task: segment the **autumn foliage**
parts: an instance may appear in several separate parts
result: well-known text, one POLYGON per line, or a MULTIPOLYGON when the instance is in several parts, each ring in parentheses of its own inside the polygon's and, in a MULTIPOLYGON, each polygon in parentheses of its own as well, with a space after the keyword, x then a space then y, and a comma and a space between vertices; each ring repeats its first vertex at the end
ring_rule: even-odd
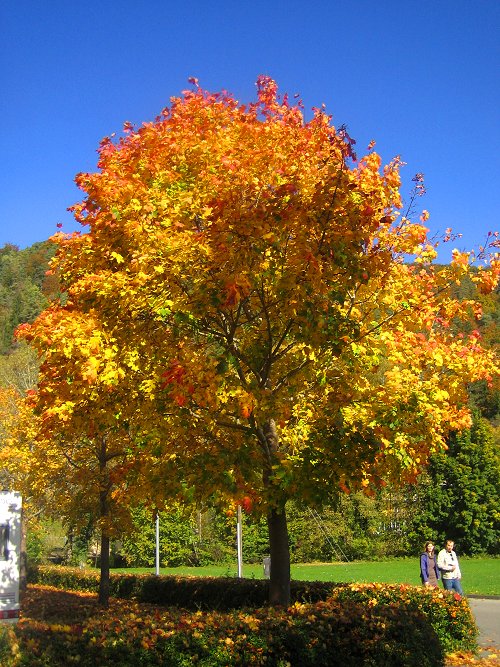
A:
POLYGON ((82 433, 82 423, 113 431, 120 444, 133 433, 127 456, 135 465, 126 490, 130 497, 146 489, 158 507, 168 493, 239 498, 252 495, 252 509, 269 517, 272 601, 288 601, 289 572, 285 505, 292 495, 314 505, 336 490, 372 492, 388 480, 413 479, 430 454, 444 447, 447 432, 469 426, 466 383, 491 378, 498 370, 492 353, 482 348, 479 332, 456 336, 454 322, 482 317, 477 303, 454 299, 451 287, 469 274, 482 291, 492 290, 498 278, 498 259, 484 251, 481 257, 455 251, 451 265, 436 270, 437 244, 429 241, 425 210, 417 220, 403 210, 399 158, 384 166, 372 148, 357 161, 352 142, 344 128, 335 128, 322 107, 306 121, 300 103, 279 97, 274 80, 259 78, 257 102, 243 106, 226 93, 210 94, 194 83, 155 120, 138 128, 126 123, 121 139, 101 142, 97 173, 78 175, 77 182, 86 197, 72 209, 87 233, 54 237, 60 247, 53 265, 67 294, 67 302, 43 314, 24 334, 48 357, 41 374, 38 409, 49 432, 82 433), (470 270, 475 259, 482 259, 478 270, 470 270), (63 376, 69 366, 72 386, 63 376))
POLYGON ((49 586, 30 586, 25 596, 21 621, 15 628, 0 628, 0 659, 5 667, 24 665, 100 665, 119 664, 123 666, 170 664, 251 665, 279 665, 286 659, 290 665, 363 664, 405 666, 443 665, 443 653, 447 654, 446 665, 494 665, 498 662, 492 649, 488 658, 480 659, 467 650, 475 634, 475 628, 466 599, 456 600, 452 594, 436 591, 424 591, 421 587, 348 584, 338 589, 338 593, 322 602, 306 603, 297 602, 288 610, 257 609, 247 608, 225 612, 178 609, 113 598, 108 611, 99 607, 94 593, 58 590, 49 586))

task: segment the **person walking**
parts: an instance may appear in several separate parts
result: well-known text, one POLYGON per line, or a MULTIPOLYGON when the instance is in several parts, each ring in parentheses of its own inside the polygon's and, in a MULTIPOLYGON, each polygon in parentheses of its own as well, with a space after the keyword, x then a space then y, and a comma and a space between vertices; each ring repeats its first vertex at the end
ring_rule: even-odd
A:
POLYGON ((457 556, 454 550, 454 544, 453 540, 447 540, 445 544, 445 548, 440 551, 438 555, 437 562, 438 567, 442 574, 442 579, 444 590, 454 591, 461 596, 464 595, 461 584, 461 576, 462 578, 457 556))
POLYGON ((425 544, 424 551, 420 557, 420 576, 423 584, 427 587, 434 588, 438 588, 438 581, 440 577, 440 573, 437 564, 434 545, 432 541, 427 541, 425 544))

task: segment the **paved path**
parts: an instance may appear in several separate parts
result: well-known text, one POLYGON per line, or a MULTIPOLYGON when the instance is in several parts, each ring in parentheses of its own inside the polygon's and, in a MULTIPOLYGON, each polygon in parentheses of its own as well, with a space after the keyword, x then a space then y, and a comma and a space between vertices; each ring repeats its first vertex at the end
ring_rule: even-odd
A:
POLYGON ((484 598, 468 597, 468 601, 476 620, 480 633, 478 641, 480 648, 495 647, 500 653, 500 598, 484 598))

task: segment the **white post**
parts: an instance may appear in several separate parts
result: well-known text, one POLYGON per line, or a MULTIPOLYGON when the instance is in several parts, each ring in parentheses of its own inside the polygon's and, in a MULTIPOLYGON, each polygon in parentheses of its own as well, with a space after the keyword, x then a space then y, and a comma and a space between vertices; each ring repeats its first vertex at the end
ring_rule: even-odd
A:
POLYGON ((1 622, 14 623, 18 621, 20 604, 19 592, 21 540, 21 525, 22 499, 20 494, 16 492, 2 491, 0 495, 0 616, 1 622))
POLYGON ((238 578, 243 578, 242 569, 243 564, 242 553, 242 516, 241 507, 242 506, 238 505, 237 512, 237 549, 238 571, 238 578))
POLYGON ((158 576, 160 573, 160 543, 159 520, 159 513, 157 510, 156 517, 156 575, 158 576))

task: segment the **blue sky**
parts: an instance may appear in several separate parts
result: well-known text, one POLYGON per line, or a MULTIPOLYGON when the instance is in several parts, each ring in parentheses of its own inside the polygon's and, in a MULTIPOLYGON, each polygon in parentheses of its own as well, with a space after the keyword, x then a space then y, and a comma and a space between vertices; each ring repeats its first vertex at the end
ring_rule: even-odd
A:
MULTIPOLYGON (((195 0, 173 3, 166 0, 120 1, 16 0, 0 8, 1 117, 0 150, 0 246, 8 242, 24 247, 53 235, 59 222, 67 232, 79 227, 65 209, 82 198, 73 181, 77 172, 95 170, 99 140, 121 129, 126 120, 136 124, 153 119, 172 97, 188 87, 187 77, 198 77, 201 87, 214 91, 226 88, 244 103, 254 98, 257 75, 266 73, 276 80, 282 92, 299 93, 307 109, 325 103, 335 125, 346 124, 360 155, 373 138, 385 162, 398 154, 407 164, 403 171, 404 192, 410 191, 412 175, 423 171, 428 193, 418 204, 431 212, 429 224, 433 233, 451 227, 464 236, 454 244, 463 250, 480 245, 489 230, 499 230, 500 68, 500 3, 496 0, 422 0, 418 3, 404 0, 322 0, 306 2, 195 0)), ((447 261, 451 247, 439 257, 447 261)))

